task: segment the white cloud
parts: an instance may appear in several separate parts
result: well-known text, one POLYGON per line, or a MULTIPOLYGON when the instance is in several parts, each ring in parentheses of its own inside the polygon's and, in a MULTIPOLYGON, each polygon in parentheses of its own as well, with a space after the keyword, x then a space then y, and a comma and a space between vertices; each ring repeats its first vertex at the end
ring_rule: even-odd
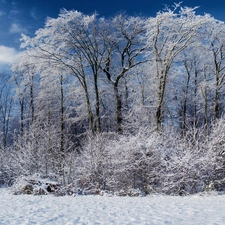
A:
POLYGON ((20 11, 18 10, 11 10, 10 12, 10 16, 14 16, 20 13, 20 11))
POLYGON ((33 9, 30 11, 30 15, 34 20, 38 20, 38 16, 35 9, 33 9))
POLYGON ((10 64, 14 62, 16 59, 18 55, 18 52, 13 48, 12 48, 5 46, 0 45, 0 63, 6 64, 10 64))
POLYGON ((12 23, 10 28, 9 31, 11 33, 26 33, 26 29, 21 26, 21 25, 16 23, 12 23))
POLYGON ((0 12, 0 16, 4 16, 6 13, 7 12, 1 11, 0 12))

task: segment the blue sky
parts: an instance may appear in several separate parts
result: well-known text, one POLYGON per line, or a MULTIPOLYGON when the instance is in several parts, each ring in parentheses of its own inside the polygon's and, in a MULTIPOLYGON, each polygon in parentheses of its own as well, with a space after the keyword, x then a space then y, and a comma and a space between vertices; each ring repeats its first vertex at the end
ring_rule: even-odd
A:
MULTIPOLYGON (((174 0, 113 0, 109 1, 103 0, 0 0, 0 64, 6 64, 12 62, 14 57, 18 53, 20 42, 19 40, 22 32, 32 37, 36 29, 43 27, 45 22, 46 17, 57 17, 58 14, 61 8, 71 9, 75 9, 84 13, 89 14, 95 11, 101 16, 112 16, 121 11, 125 11, 128 15, 142 14, 148 16, 155 16, 157 12, 163 9, 165 4, 169 6, 178 1, 174 0)), ((198 14, 209 13, 217 19, 225 21, 225 0, 187 0, 182 3, 183 6, 195 7, 193 6, 201 6, 197 11, 198 14)))

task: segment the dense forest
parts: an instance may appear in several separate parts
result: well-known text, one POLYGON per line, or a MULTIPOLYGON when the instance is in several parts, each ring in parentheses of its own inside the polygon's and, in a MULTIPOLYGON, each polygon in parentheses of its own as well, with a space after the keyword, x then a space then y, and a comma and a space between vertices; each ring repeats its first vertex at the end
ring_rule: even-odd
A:
POLYGON ((195 8, 183 7, 179 4, 157 13, 155 17, 130 16, 125 14, 119 14, 110 18, 99 17, 97 14, 87 15, 77 11, 61 10, 57 18, 47 18, 45 26, 37 30, 33 38, 22 34, 20 57, 12 66, 10 75, 1 73, 0 92, 0 136, 1 140, 0 159, 0 184, 11 185, 18 177, 36 174, 56 180, 64 186, 71 185, 80 190, 88 190, 92 193, 100 190, 119 191, 139 190, 143 193, 189 194, 209 190, 223 191, 225 187, 225 161, 224 157, 225 135, 225 24, 210 15, 196 15, 195 8))

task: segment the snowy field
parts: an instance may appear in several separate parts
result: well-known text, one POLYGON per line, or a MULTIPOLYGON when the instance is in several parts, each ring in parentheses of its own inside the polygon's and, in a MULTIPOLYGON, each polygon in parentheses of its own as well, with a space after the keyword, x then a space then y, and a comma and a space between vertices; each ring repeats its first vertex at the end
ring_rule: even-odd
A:
POLYGON ((208 225, 225 224, 225 195, 176 197, 168 196, 129 197, 85 196, 78 196, 74 197, 70 196, 63 197, 45 196, 32 196, 24 195, 17 196, 9 194, 6 189, 0 189, 0 225, 23 225, 38 224, 42 225, 47 224, 55 225, 90 224, 116 224, 120 225, 127 224, 148 224, 152 225, 169 224, 208 225))

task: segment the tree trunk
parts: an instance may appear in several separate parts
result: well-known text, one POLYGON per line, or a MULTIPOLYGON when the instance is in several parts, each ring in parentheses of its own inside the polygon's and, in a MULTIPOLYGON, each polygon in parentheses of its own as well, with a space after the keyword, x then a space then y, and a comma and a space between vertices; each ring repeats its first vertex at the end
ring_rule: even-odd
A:
POLYGON ((193 125, 195 129, 197 126, 197 71, 195 71, 195 76, 194 85, 195 83, 194 92, 194 110, 193 121, 193 125))
POLYGON ((220 116, 219 101, 219 89, 218 91, 219 85, 219 74, 218 69, 217 67, 216 76, 216 85, 215 90, 214 105, 214 119, 218 119, 220 116))
POLYGON ((24 134, 24 97, 23 99, 19 101, 20 105, 20 132, 21 138, 24 134))
POLYGON ((34 120, 34 98, 33 94, 34 96, 33 91, 33 76, 31 77, 30 92, 30 103, 31 117, 31 126, 33 124, 34 120))
MULTIPOLYGON (((208 109, 207 98, 207 87, 204 87, 203 93, 204 101, 204 125, 207 132, 208 130, 208 117, 207 113, 208 109)), ((204 81, 206 84, 206 68, 204 68, 204 81)))
POLYGON ((191 78, 190 72, 186 63, 185 64, 186 71, 188 76, 187 75, 187 80, 185 89, 184 98, 183 107, 182 118, 182 122, 181 127, 182 133, 184 133, 186 125, 187 115, 187 106, 188 94, 189 88, 190 76, 191 78))
POLYGON ((162 107, 164 99, 165 90, 166 84, 167 73, 166 71, 164 75, 162 71, 162 74, 160 78, 159 84, 158 97, 158 104, 156 110, 156 129, 159 130, 161 129, 163 113, 162 107))
POLYGON ((64 97, 63 82, 63 77, 64 76, 60 75, 60 152, 62 153, 64 150, 64 97))
POLYGON ((96 102, 96 117, 97 119, 96 130, 98 134, 101 133, 101 125, 100 110, 100 103, 99 96, 98 83, 97 74, 95 74, 94 79, 95 92, 96 102))
POLYGON ((119 95, 118 84, 119 83, 115 83, 114 86, 114 92, 116 100, 116 109, 117 125, 117 129, 118 133, 122 133, 122 105, 121 96, 119 95))
POLYGON ((87 107, 89 120, 89 130, 90 130, 93 135, 94 133, 94 118, 93 113, 91 107, 89 95, 85 79, 84 77, 83 84, 83 85, 85 93, 87 107))

